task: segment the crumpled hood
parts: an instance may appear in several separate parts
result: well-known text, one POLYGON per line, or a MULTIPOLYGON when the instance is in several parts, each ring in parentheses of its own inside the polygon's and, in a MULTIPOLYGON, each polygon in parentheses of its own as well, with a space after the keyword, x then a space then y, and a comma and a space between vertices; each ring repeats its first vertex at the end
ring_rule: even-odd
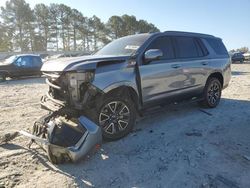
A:
POLYGON ((110 61, 124 61, 130 57, 126 56, 103 56, 92 55, 88 56, 84 56, 71 58, 61 58, 53 60, 48 61, 44 63, 41 69, 41 71, 45 72, 49 71, 58 72, 66 71, 83 70, 91 70, 96 69, 98 63, 110 61))

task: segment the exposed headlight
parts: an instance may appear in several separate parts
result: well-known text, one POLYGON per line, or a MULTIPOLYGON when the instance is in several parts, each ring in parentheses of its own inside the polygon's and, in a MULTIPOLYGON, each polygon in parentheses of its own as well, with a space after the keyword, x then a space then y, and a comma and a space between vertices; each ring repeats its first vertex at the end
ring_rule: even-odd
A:
POLYGON ((77 85, 77 81, 74 77, 70 79, 70 86, 76 86, 77 85))
POLYGON ((82 72, 78 73, 73 72, 71 73, 67 73, 67 76, 69 81, 69 85, 73 87, 76 87, 79 83, 80 81, 80 83, 87 82, 92 82, 94 78, 94 73, 92 72, 84 72, 80 73, 82 72))
POLYGON ((67 76, 69 87, 69 89, 72 101, 76 102, 80 100, 80 88, 83 83, 92 82, 94 78, 94 72, 69 72, 68 74, 67 72, 67 76))

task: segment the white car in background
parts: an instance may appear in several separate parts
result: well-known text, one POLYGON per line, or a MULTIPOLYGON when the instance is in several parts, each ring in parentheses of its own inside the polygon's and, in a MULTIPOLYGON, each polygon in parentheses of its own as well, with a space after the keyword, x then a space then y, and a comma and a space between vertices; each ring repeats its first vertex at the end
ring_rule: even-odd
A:
POLYGON ((249 61, 250 59, 250 53, 244 53, 243 56, 244 56, 244 60, 245 60, 249 61))

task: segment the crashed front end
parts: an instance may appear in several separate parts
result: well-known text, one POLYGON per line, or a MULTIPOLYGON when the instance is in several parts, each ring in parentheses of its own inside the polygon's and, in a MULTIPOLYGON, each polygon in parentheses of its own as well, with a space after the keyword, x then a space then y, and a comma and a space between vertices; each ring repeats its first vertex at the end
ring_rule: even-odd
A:
POLYGON ((45 109, 53 112, 60 111, 64 111, 67 115, 72 113, 76 115, 84 111, 93 105, 94 99, 98 94, 103 93, 91 84, 94 78, 94 71, 89 71, 87 72, 42 72, 46 77, 46 82, 49 86, 49 90, 46 95, 42 97, 41 102, 41 106, 45 109))
POLYGON ((42 72, 46 77, 46 83, 48 84, 49 88, 48 92, 42 97, 40 102, 42 108, 48 110, 50 113, 34 123, 32 134, 24 131, 20 131, 21 134, 31 139, 30 145, 34 142, 40 145, 47 152, 49 160, 53 163, 75 162, 82 158, 93 148, 97 145, 101 144, 102 137, 101 128, 92 121, 87 116, 83 115, 94 102, 94 98, 101 92, 91 84, 94 78, 94 72, 91 71, 87 72, 42 72))

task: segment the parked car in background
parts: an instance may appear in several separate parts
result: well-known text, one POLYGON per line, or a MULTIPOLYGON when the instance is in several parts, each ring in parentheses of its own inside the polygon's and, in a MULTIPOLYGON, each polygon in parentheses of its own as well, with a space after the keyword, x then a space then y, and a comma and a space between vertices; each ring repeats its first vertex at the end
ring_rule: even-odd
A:
POLYGON ((250 53, 244 53, 243 56, 244 56, 244 60, 249 61, 250 61, 250 53))
POLYGON ((18 55, 12 56, 5 60, 1 62, 0 63, 0 81, 5 81, 7 77, 13 78, 17 78, 22 76, 26 76, 41 75, 40 69, 41 69, 43 62, 42 64, 42 60, 40 56, 36 55, 22 54, 24 55, 18 55))
POLYGON ((188 100, 196 100, 207 107, 214 108, 219 104, 222 90, 228 86, 231 76, 231 59, 221 39, 210 35, 194 33, 180 32, 170 32, 141 34, 124 37, 116 40, 110 43, 93 55, 73 58, 67 58, 49 61, 44 64, 41 70, 47 78, 46 82, 49 86, 49 91, 42 97, 41 102, 42 108, 55 112, 55 114, 67 117, 77 117, 82 114, 95 121, 102 129, 104 139, 113 140, 118 139, 128 134, 132 129, 138 114, 149 107, 188 100))
POLYGON ((231 55, 233 56, 231 58, 233 63, 238 62, 243 63, 245 58, 244 59, 244 55, 240 52, 237 52, 231 55))

